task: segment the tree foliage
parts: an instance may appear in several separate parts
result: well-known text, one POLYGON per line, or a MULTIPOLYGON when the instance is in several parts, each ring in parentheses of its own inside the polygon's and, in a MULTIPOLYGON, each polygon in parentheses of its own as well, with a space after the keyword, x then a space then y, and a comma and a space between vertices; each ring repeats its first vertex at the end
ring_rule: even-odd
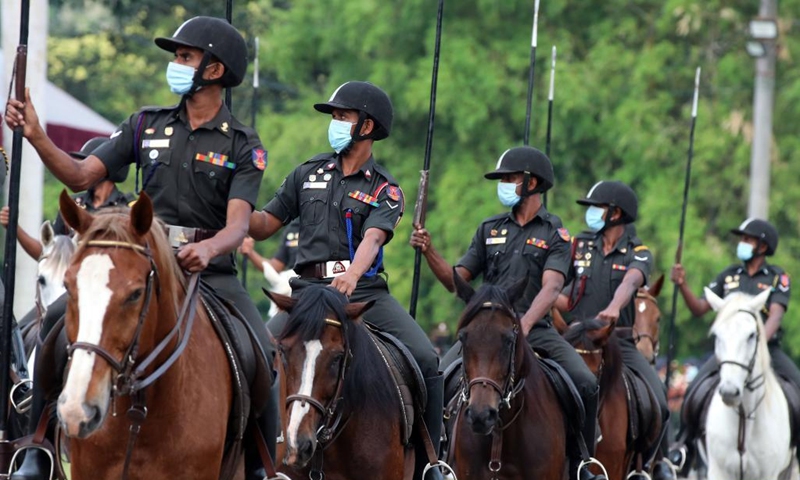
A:
MULTIPOLYGON (((739 0, 571 0, 541 3, 532 144, 544 148, 550 44, 559 46, 552 151, 557 183, 548 196, 549 206, 573 232, 583 229, 582 210, 574 201, 600 178, 628 181, 640 198, 639 234, 656 254, 656 273, 669 273, 677 242, 695 66, 703 67, 701 94, 683 260, 692 286, 697 292, 734 258, 735 239, 727 232, 745 218, 752 136, 754 61, 744 52, 747 22, 757 14, 755 2, 739 0)), ((376 156, 400 181, 412 206, 424 153, 437 2, 430 0, 262 0, 236 3, 234 23, 251 39, 261 37, 258 130, 269 153, 269 167, 262 186, 261 201, 267 202, 291 168, 326 148, 327 119, 310 108, 346 80, 365 79, 383 87, 391 95, 396 111, 392 137, 375 145, 376 156)), ((506 148, 522 144, 533 0, 464 0, 446 2, 432 162, 428 225, 437 248, 453 263, 465 252, 480 220, 503 209, 495 198, 495 184, 482 178, 506 148)), ((50 79, 116 122, 141 105, 174 102, 162 78, 169 56, 151 44, 153 36, 168 35, 185 19, 198 14, 224 16, 223 1, 198 0, 172 4, 163 2, 118 0, 103 8, 91 2, 64 0, 54 7, 49 55, 50 79)), ((800 140, 793 130, 800 120, 800 69, 796 64, 799 0, 781 1, 779 62, 777 67, 770 217, 782 234, 780 248, 772 261, 790 272, 800 272, 800 224, 796 212, 800 191, 793 187, 800 160, 800 140)), ((409 246, 410 220, 403 221, 384 255, 393 294, 403 303, 409 302, 413 252, 409 246)), ((461 308, 426 269, 423 273, 418 318, 425 327, 444 320, 454 326, 461 308)), ((705 339, 711 316, 695 320, 680 300, 677 315, 680 355, 700 355, 708 346, 705 339)), ((252 88, 248 80, 234 94, 234 109, 243 121, 250 121, 252 88)), ((793 307, 785 319, 790 349, 800 341, 800 330, 793 307)), ((660 301, 665 320, 670 317, 670 288, 660 301)), ((254 271, 248 279, 256 299, 260 281, 254 271)), ((274 252, 275 240, 258 246, 263 253, 274 252)))

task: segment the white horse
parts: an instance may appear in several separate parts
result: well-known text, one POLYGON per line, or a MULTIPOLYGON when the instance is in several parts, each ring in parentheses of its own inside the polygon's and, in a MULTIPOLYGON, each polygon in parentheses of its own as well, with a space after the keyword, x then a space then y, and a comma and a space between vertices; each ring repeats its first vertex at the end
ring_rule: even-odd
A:
POLYGON ((720 384, 711 401, 707 415, 705 447, 708 464, 708 478, 715 480, 776 480, 793 465, 794 450, 790 445, 790 419, 787 401, 772 367, 760 313, 770 294, 770 289, 765 290, 755 297, 741 293, 730 294, 723 300, 706 287, 704 296, 717 314, 711 332, 715 337, 715 354, 720 366, 720 384))
MULTIPOLYGON (((292 290, 289 281, 292 277, 296 277, 298 275, 291 269, 278 272, 267 260, 262 263, 264 277, 269 285, 269 290, 273 292, 288 296, 291 296, 292 290)), ((268 314, 270 318, 274 317, 280 310, 275 302, 271 302, 271 305, 268 314)))

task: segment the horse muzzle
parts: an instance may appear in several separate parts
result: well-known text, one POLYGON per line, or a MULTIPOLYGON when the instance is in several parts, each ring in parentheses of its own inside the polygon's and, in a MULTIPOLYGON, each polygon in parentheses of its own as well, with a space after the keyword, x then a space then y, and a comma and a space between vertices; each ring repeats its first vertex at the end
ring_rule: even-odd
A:
POLYGON ((296 441, 296 445, 289 444, 287 447, 283 462, 287 466, 297 469, 301 469, 306 467, 312 458, 316 450, 317 446, 316 438, 309 436, 299 436, 296 441))
POLYGON ((741 402, 742 397, 741 392, 741 388, 729 383, 723 383, 719 386, 718 391, 722 400, 724 404, 730 407, 734 407, 738 406, 741 402))
POLYGON ((102 424, 105 417, 106 409, 96 405, 79 402, 71 402, 62 394, 59 398, 57 410, 59 421, 63 430, 68 437, 86 438, 97 430, 102 424))
POLYGON ((471 427, 474 433, 480 435, 487 435, 491 434, 497 423, 499 416, 497 408, 486 406, 477 409, 475 405, 469 405, 465 411, 465 417, 467 422, 471 427))

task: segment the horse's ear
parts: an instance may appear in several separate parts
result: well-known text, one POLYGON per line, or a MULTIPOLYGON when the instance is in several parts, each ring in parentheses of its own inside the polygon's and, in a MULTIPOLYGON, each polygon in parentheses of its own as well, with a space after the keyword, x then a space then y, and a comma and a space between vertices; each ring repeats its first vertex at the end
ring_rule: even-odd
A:
POLYGON ((140 237, 144 236, 151 229, 153 218, 153 206, 150 197, 143 191, 142 191, 132 207, 130 213, 131 227, 135 234, 140 237))
POLYGON ((452 270, 453 274, 453 279, 457 297, 462 300, 466 304, 468 304, 474 295, 475 291, 469 283, 460 275, 454 266, 452 270))
POLYGON ((757 312, 761 310, 766 304, 768 299, 772 292, 770 288, 764 290, 754 297, 750 305, 751 311, 757 312))
POLYGON ((714 311, 718 311, 725 304, 724 300, 717 295, 711 290, 707 287, 704 287, 704 292, 705 298, 708 302, 714 311))
POLYGON ((375 304, 375 300, 371 300, 367 302, 362 302, 350 303, 345 306, 345 311, 349 319, 355 319, 359 318, 368 310, 375 304))
POLYGON ((512 304, 516 303, 517 300, 523 295, 528 284, 528 280, 529 280, 527 276, 523 276, 523 277, 514 282, 514 283, 506 292, 507 295, 512 304))
POLYGON ((262 287, 262 290, 268 298, 272 301, 282 310, 290 313, 296 304, 296 300, 289 296, 284 295, 274 292, 272 292, 262 287))
POLYGON ((616 323, 614 322, 606 322, 602 321, 603 326, 595 330, 590 331, 588 335, 589 337, 596 346, 601 348, 605 346, 608 342, 610 337, 613 333, 616 323))
POLYGON ((40 229, 40 240, 41 244, 45 247, 50 246, 54 241, 55 234, 52 225, 49 220, 45 220, 40 229))
POLYGON ((59 208, 63 219, 66 224, 80 234, 84 233, 89 229, 94 217, 84 209, 80 208, 64 189, 61 193, 59 199, 59 208))
POLYGON ((648 289, 648 293, 654 297, 658 297, 663 286, 664 277, 663 273, 648 289))

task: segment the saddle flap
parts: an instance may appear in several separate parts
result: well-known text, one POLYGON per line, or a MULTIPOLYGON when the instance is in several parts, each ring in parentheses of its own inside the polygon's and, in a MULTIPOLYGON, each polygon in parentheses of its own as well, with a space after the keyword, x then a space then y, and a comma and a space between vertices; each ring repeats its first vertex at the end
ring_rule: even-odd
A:
POLYGON ((567 373, 555 360, 541 356, 537 354, 536 357, 554 388, 557 395, 567 417, 578 421, 577 425, 582 426, 586 420, 586 412, 581 398, 574 383, 567 373))
POLYGON ((402 406, 403 434, 404 442, 408 442, 413 431, 414 420, 418 412, 422 412, 426 403, 427 395, 423 376, 417 364, 409 350, 395 337, 385 332, 370 327, 370 336, 384 359, 387 367, 391 373, 402 406))
POLYGON ((623 377, 626 389, 629 415, 629 425, 628 436, 630 441, 634 442, 639 439, 647 438, 655 421, 660 415, 659 405, 652 388, 645 379, 639 376, 636 371, 626 366, 623 370, 623 377))
POLYGON ((705 415, 714 393, 719 383, 719 369, 714 369, 704 376, 696 378, 687 392, 682 406, 681 419, 682 424, 686 427, 688 435, 693 438, 702 433, 705 423, 705 415))

